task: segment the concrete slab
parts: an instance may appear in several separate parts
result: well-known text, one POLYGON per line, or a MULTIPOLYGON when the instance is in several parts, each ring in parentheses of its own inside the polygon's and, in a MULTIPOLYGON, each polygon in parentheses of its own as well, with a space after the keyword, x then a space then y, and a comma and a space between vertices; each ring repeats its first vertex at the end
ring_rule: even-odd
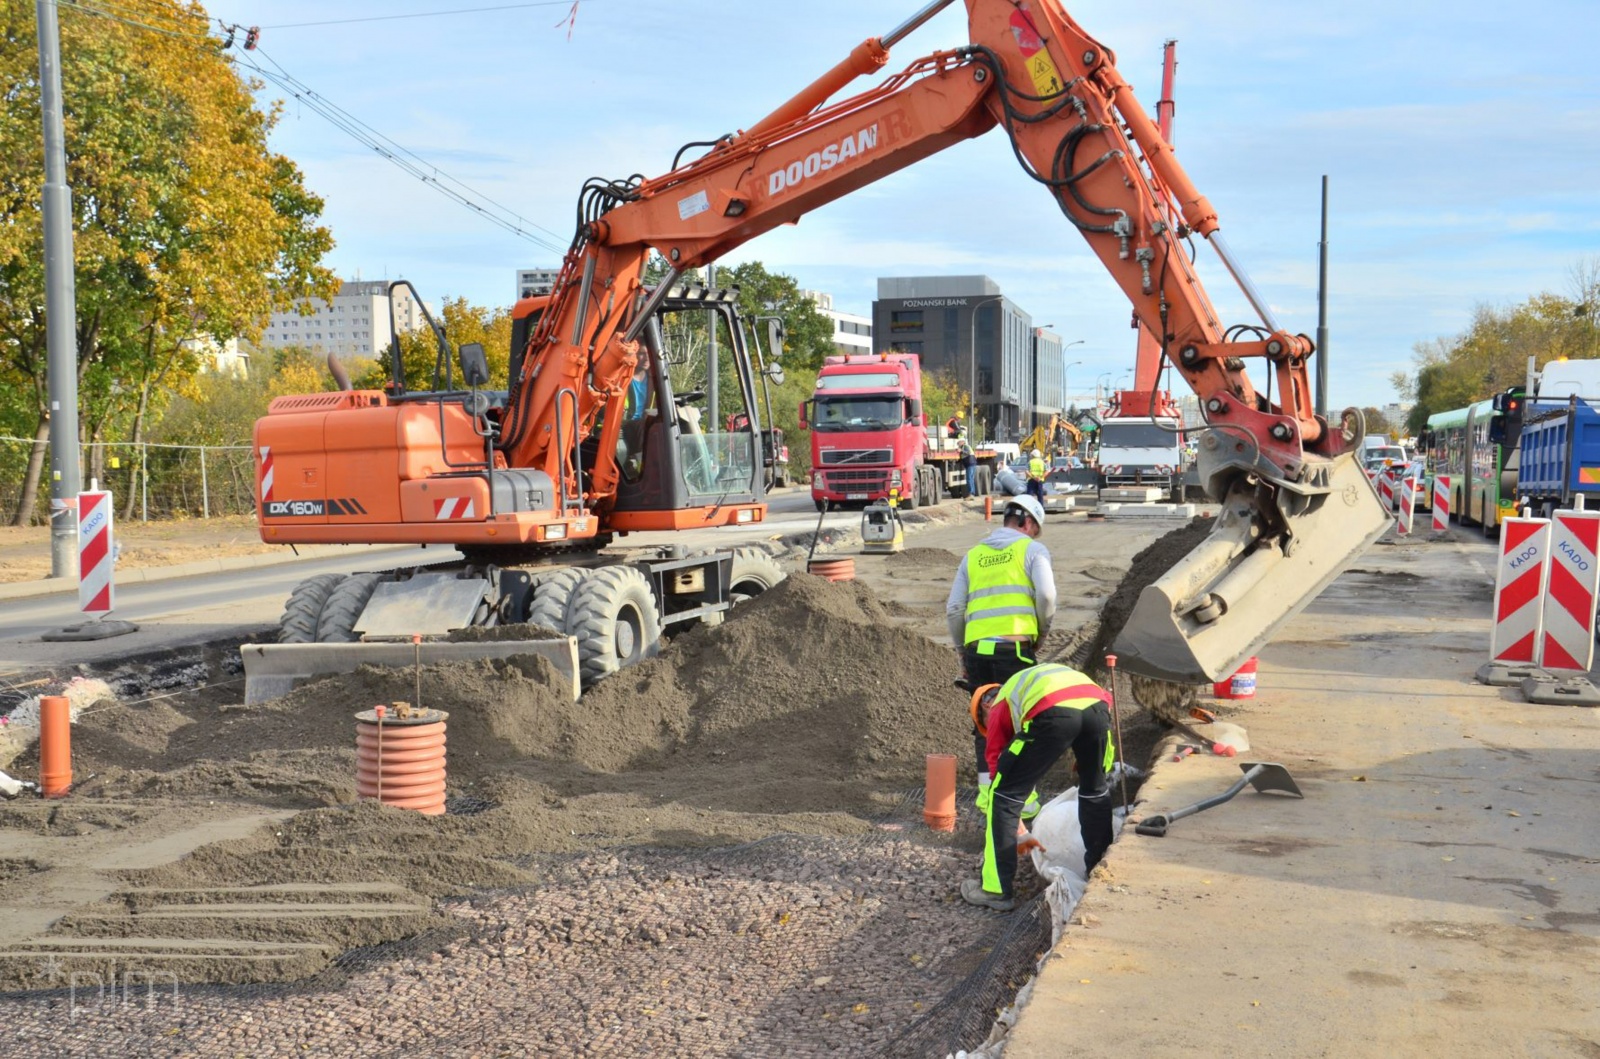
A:
MULTIPOLYGON (((416 648, 410 643, 329 643, 325 644, 245 644, 240 649, 246 673, 245 704, 255 704, 283 696, 301 682, 313 677, 352 672, 363 664, 401 668, 413 666, 417 657, 416 648)), ((536 655, 549 661, 571 684, 573 700, 581 694, 576 639, 567 638, 466 643, 427 642, 420 645, 420 659, 425 665, 449 661, 536 655)))
POLYGON ((1132 518, 1193 518, 1197 511, 1197 506, 1189 503, 1179 504, 1139 503, 1103 503, 1095 508, 1095 512, 1109 518, 1125 519, 1132 518))
POLYGON ((1168 491, 1158 487, 1108 487, 1099 489, 1099 497, 1102 503, 1113 502, 1140 504, 1157 502, 1167 495, 1168 491))

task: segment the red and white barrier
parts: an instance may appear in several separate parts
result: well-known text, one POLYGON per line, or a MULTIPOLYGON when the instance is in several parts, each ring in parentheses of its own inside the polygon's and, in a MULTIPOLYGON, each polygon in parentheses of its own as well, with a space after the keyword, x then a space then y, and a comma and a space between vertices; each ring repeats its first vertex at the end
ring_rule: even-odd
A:
POLYGON ((112 497, 108 491, 79 492, 78 498, 79 520, 79 596, 80 608, 85 614, 106 615, 114 609, 112 497))
POLYGON ((1394 513, 1396 506, 1394 480, 1388 472, 1384 470, 1378 472, 1375 480, 1377 485, 1379 497, 1387 513, 1394 513))
POLYGON ((1407 476, 1400 484, 1397 496, 1396 523, 1396 534, 1402 536, 1412 534, 1414 529, 1414 517, 1416 500, 1419 484, 1417 478, 1407 476))
POLYGON ((1436 533, 1448 532, 1449 527, 1450 506, 1452 495, 1452 481, 1450 475, 1435 476, 1433 484, 1432 501, 1432 530, 1436 533))
POLYGON ((1549 519, 1509 518, 1503 522, 1494 601, 1494 622, 1491 635, 1491 663, 1537 665, 1543 627, 1543 598, 1549 566, 1551 528, 1549 519))
POLYGON ((1543 606, 1543 628, 1541 655, 1538 664, 1545 669, 1585 673, 1593 663, 1597 597, 1600 589, 1600 512, 1563 510, 1555 512, 1552 519, 1550 566, 1543 606))

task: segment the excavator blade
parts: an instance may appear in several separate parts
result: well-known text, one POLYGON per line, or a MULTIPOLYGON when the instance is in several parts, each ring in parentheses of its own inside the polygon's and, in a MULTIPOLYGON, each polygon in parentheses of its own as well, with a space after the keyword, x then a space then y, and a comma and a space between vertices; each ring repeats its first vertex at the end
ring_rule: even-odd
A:
POLYGON ((1274 491, 1240 483, 1226 498, 1214 532, 1166 574, 1144 589, 1114 644, 1120 665, 1138 674, 1165 681, 1194 684, 1223 680, 1268 642, 1277 629, 1309 603, 1383 532, 1389 519, 1369 479, 1350 453, 1329 461, 1326 490, 1308 494, 1280 484, 1274 491))

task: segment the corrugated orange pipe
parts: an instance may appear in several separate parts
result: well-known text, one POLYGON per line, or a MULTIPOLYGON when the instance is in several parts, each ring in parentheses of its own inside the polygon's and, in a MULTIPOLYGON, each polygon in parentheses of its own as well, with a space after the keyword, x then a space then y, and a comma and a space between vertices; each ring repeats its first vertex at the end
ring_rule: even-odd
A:
POLYGON ((427 815, 442 815, 445 811, 446 767, 446 713, 437 710, 413 711, 404 703, 392 713, 382 706, 357 714, 357 793, 363 799, 377 799, 386 805, 414 810, 427 815))
POLYGON ((822 577, 830 581, 849 581, 855 578, 855 564, 853 558, 836 558, 834 559, 812 559, 807 566, 807 572, 816 576, 822 577))

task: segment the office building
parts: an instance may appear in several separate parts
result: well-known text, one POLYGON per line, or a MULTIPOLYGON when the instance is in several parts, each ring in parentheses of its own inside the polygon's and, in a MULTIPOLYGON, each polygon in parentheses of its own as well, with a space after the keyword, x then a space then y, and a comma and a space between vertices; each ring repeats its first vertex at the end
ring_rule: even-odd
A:
POLYGON ((420 329, 425 325, 422 310, 408 287, 401 287, 395 294, 391 330, 390 281, 344 281, 332 302, 309 298, 307 314, 293 310, 272 313, 261 340, 264 349, 298 347, 321 353, 335 353, 342 359, 376 358, 383 355, 395 330, 403 333, 420 329))
POLYGON ((962 388, 971 391, 980 437, 1012 442, 1030 429, 1037 405, 1033 364, 1035 356, 1031 317, 1004 295, 996 281, 982 275, 880 278, 872 317, 874 351, 894 350, 919 354, 926 374, 946 373, 962 388))
POLYGON ((834 309, 832 295, 821 291, 801 290, 800 295, 812 301, 820 313, 833 322, 833 342, 837 353, 849 355, 863 355, 873 353, 872 335, 873 327, 870 318, 834 309))
POLYGON ((519 269, 517 275, 516 300, 549 294, 559 274, 559 268, 519 269))
POLYGON ((1067 406, 1066 395, 1065 360, 1061 337, 1046 328, 1032 328, 1033 355, 1032 362, 1035 402, 1032 412, 1034 426, 1047 423, 1051 416, 1064 412, 1067 406))

